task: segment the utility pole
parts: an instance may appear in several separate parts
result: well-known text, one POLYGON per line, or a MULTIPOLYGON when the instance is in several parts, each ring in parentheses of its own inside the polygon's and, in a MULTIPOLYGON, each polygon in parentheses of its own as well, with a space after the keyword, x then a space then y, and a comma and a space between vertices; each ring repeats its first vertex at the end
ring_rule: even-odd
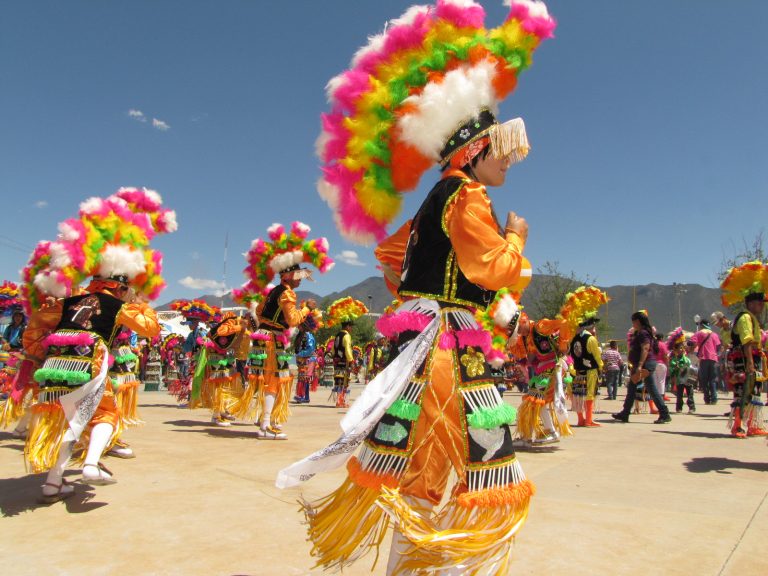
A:
POLYGON ((682 294, 687 293, 687 289, 683 289, 683 284, 673 282, 673 287, 675 291, 675 295, 677 300, 678 310, 678 317, 679 325, 682 329, 683 326, 682 321, 682 294))

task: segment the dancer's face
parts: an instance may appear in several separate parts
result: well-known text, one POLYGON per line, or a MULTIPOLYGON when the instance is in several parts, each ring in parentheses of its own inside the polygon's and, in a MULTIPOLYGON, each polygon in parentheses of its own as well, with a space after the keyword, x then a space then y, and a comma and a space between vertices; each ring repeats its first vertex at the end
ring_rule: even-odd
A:
POLYGON ((500 159, 494 158, 490 152, 485 158, 480 158, 473 170, 479 182, 483 185, 497 187, 504 184, 507 170, 511 164, 511 157, 509 156, 500 159))

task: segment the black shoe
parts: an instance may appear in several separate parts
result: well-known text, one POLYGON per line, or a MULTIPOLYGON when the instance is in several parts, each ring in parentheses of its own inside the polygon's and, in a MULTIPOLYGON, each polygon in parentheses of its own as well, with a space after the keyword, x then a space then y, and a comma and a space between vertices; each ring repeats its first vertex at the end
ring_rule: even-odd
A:
POLYGON ((625 415, 620 412, 612 414, 612 418, 616 420, 624 423, 628 423, 629 421, 629 416, 625 415))
POLYGON ((655 419, 654 424, 663 424, 668 423, 672 421, 671 417, 668 415, 664 417, 660 416, 656 421, 655 419))

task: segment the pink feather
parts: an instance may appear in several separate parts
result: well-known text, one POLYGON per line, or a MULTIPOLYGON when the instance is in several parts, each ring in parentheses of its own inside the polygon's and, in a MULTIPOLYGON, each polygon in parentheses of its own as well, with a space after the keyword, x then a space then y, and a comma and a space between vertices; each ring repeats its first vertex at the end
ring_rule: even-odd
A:
POLYGON ((443 0, 437 1, 436 17, 446 20, 461 28, 481 28, 484 26, 485 12, 481 5, 477 5, 466 7, 461 7, 451 3, 448 3, 443 0))

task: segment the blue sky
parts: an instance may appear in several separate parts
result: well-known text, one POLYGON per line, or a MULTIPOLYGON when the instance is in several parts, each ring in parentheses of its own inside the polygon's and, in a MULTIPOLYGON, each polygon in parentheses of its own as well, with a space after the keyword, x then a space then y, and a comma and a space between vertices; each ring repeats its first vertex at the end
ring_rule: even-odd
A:
MULTIPOLYGON (((390 18, 398 16, 413 2, 352 0, 280 2, 256 1, 33 1, 0 3, 0 195, 3 207, 0 228, 0 279, 16 280, 35 242, 55 237, 56 223, 75 214, 78 203, 90 195, 106 196, 121 186, 145 186, 157 190, 177 213, 181 229, 155 243, 164 253, 167 288, 160 301, 214 291, 186 278, 223 283, 224 238, 229 237, 228 287, 242 284, 243 252, 273 222, 304 221, 331 242, 331 254, 356 253, 308 288, 325 295, 376 273, 371 247, 349 245, 335 232, 330 212, 314 191, 320 168, 313 152, 328 79, 346 68, 353 53, 390 18)), ((768 171, 766 136, 768 129, 768 46, 764 35, 768 3, 755 0, 650 0, 642 2, 552 0, 547 4, 559 23, 555 38, 542 45, 516 91, 501 107, 501 117, 524 116, 533 148, 527 160, 511 169, 504 187, 490 191, 499 215, 513 209, 529 220, 530 233, 526 254, 535 267, 545 261, 559 261, 561 270, 594 277, 601 285, 683 282, 713 286, 723 256, 764 227, 768 171)), ((406 200, 400 222, 414 213, 432 182, 427 177, 406 200)), ((500 1, 485 1, 487 26, 500 24, 506 11, 500 1)))

